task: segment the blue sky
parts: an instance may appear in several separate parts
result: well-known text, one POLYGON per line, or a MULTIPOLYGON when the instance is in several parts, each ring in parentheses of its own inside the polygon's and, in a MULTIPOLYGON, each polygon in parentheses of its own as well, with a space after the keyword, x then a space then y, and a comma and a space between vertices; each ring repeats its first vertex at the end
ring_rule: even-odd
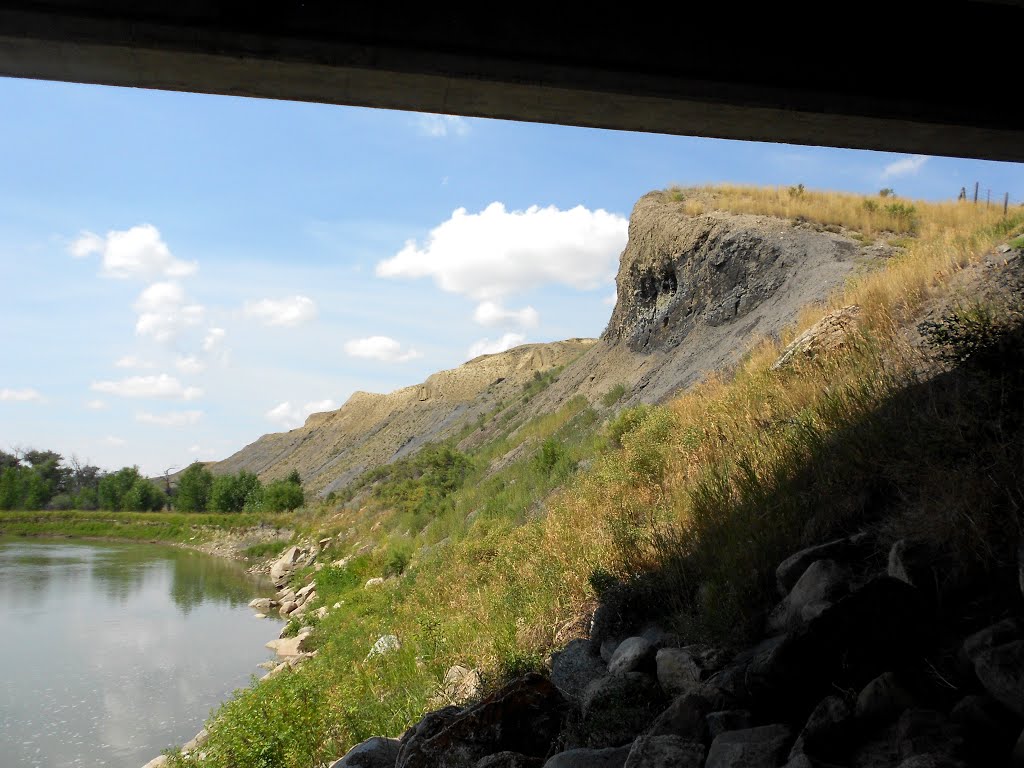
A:
POLYGON ((979 180, 983 190, 1024 201, 1022 166, 1014 164, 630 133, 298 103, 0 79, 0 448, 50 448, 110 468, 133 464, 152 474, 199 459, 222 459, 261 434, 297 426, 310 411, 340 406, 354 390, 391 391, 485 352, 521 343, 600 334, 610 314, 615 272, 631 206, 644 192, 670 185, 720 182, 791 185, 869 193, 889 185, 905 198, 946 199, 979 180))

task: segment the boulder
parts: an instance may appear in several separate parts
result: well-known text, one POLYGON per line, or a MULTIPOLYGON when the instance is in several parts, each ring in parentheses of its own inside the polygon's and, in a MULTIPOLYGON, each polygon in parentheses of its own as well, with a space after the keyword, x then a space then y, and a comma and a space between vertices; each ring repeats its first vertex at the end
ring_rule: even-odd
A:
POLYGON ((606 664, 610 662, 619 643, 618 639, 608 638, 600 642, 600 655, 602 659, 606 664))
POLYGON ((295 601, 301 604, 308 599, 310 599, 310 595, 315 594, 316 582, 313 581, 296 591, 295 596, 295 601))
POLYGON ((1013 748, 1014 740, 1020 730, 1020 721, 988 695, 967 695, 953 707, 949 719, 960 727, 966 744, 966 753, 977 757, 978 762, 995 765, 1004 765, 1013 748))
POLYGON ((797 738, 789 754, 790 760, 802 754, 823 762, 839 761, 849 755, 856 733, 850 708, 842 698, 834 695, 825 698, 815 707, 797 738))
POLYGON ((526 756, 520 753, 508 751, 503 751, 485 757, 478 761, 474 768, 541 768, 544 762, 543 758, 526 756))
POLYGON ((549 759, 543 764, 543 768, 623 768, 630 752, 632 744, 614 748, 596 749, 579 748, 556 754, 549 759))
POLYGON ((856 326, 856 319, 860 313, 860 306, 850 305, 829 312, 816 323, 798 336, 788 345, 772 365, 770 370, 777 370, 795 365, 800 361, 814 359, 837 351, 845 347, 848 335, 856 326))
POLYGON ((582 729, 585 746, 599 748, 619 746, 631 741, 647 727, 664 706, 664 697, 657 683, 651 676, 638 672, 627 672, 620 675, 607 675, 592 682, 585 691, 582 702, 582 729))
POLYGON ((285 602, 297 602, 295 590, 289 588, 279 591, 278 596, 278 605, 285 602))
POLYGON ((640 736, 634 741, 623 768, 702 768, 706 753, 706 747, 701 743, 686 740, 678 736, 664 735, 660 736, 640 736))
POLYGON ((753 727, 753 719, 750 710, 735 709, 733 710, 724 710, 708 713, 705 719, 709 738, 713 741, 717 736, 726 731, 743 730, 753 727))
POLYGON ((745 686, 747 696, 774 711, 796 715, 807 710, 837 686, 841 688, 859 688, 886 669, 894 668, 920 652, 928 636, 930 619, 917 590, 901 581, 887 577, 879 577, 839 600, 817 617, 757 651, 744 670, 733 674, 745 686))
POLYGON ((313 611, 313 615, 318 619, 316 620, 321 620, 325 618, 329 612, 329 608, 326 606, 322 606, 313 611))
MULTIPOLYGON (((805 621, 803 611, 810 605, 825 603, 825 607, 850 591, 851 574, 848 568, 834 560, 823 559, 812 562, 807 568, 787 595, 768 616, 767 629, 770 634, 776 634, 794 628, 805 621)), ((824 608, 819 608, 810 612, 808 618, 818 615, 824 608)))
POLYGON ((206 744, 209 738, 209 734, 206 728, 203 728, 190 740, 181 747, 181 751, 186 754, 191 753, 199 749, 206 744))
POLYGON ((383 656, 395 652, 401 648, 401 643, 399 639, 396 635, 390 634, 379 637, 375 642, 368 654, 366 660, 379 656, 383 656))
POLYGON ((382 577, 374 577, 367 580, 364 585, 364 589, 372 589, 380 586, 385 583, 385 579, 382 577))
POLYGON ((785 761, 792 737, 790 729, 781 723, 741 730, 724 732, 714 739, 708 754, 706 768, 776 768, 785 761))
POLYGON ((272 608, 278 606, 277 602, 269 598, 256 598, 249 603, 249 607, 253 608, 257 613, 268 614, 272 608))
POLYGON ((355 746, 347 752, 345 756, 331 765, 330 768, 394 768, 400 749, 400 740, 381 737, 373 737, 355 746))
POLYGON ((963 652, 972 665, 976 656, 982 651, 1017 640, 1024 639, 1024 629, 1016 618, 1008 618, 979 630, 966 638, 963 644, 963 652))
POLYGON ((663 711, 656 718, 646 734, 650 736, 673 735, 688 741, 708 742, 708 725, 705 718, 713 707, 712 702, 698 694, 691 694, 677 698, 663 711))
POLYGON ((266 643, 266 647, 272 650, 280 657, 288 658, 296 656, 309 650, 307 638, 310 636, 311 632, 302 632, 292 637, 279 639, 270 641, 266 643))
POLYGON ((695 691, 703 681, 720 668, 725 660, 725 653, 705 645, 692 645, 681 648, 661 648, 656 655, 656 664, 658 680, 664 690, 670 695, 676 696, 695 691))
POLYGON ((464 710, 450 707, 428 716, 403 736, 396 768, 432 768, 443 765, 447 768, 474 768, 482 758, 500 752, 515 752, 530 757, 544 757, 561 728, 566 705, 565 701, 548 679, 536 674, 530 674, 513 681, 503 688, 464 710))
POLYGON ((885 672, 869 682, 859 693, 855 705, 855 714, 858 719, 871 724, 886 724, 895 721, 902 712, 914 704, 914 696, 903 687, 894 673, 885 672))
POLYGON ((461 665, 454 665, 447 670, 436 695, 427 703, 431 706, 441 706, 447 704, 462 704, 476 696, 482 684, 480 676, 477 671, 461 665))
POLYGON ((642 636, 634 636, 623 640, 617 647, 608 665, 608 674, 621 675, 626 673, 653 670, 655 650, 651 642, 642 636))
POLYGON ((949 757, 957 757, 964 753, 964 740, 959 726, 950 722, 946 716, 934 710, 918 709, 909 709, 902 714, 897 724, 897 745, 900 759, 905 761, 912 757, 923 755, 943 755, 949 757))
POLYGON ((562 694, 569 700, 578 703, 582 701, 583 693, 589 684, 594 680, 606 674, 607 668, 603 660, 595 654, 589 640, 573 640, 564 649, 553 654, 551 666, 551 680, 562 694))
POLYGON ((169 762, 169 758, 165 755, 161 755, 146 763, 142 768, 165 768, 169 762))
POLYGON ((290 576, 292 572, 296 569, 304 554, 304 550, 296 546, 292 546, 285 551, 272 565, 270 571, 270 577, 276 586, 280 586, 285 583, 290 576))
POLYGON ((1024 717, 1024 641, 1016 640, 1011 642, 995 646, 976 652, 973 659, 975 673, 987 692, 994 698, 1019 717, 1024 717))
POLYGON ((816 560, 829 559, 844 563, 861 559, 869 552, 874 543, 869 534, 860 533, 850 537, 838 539, 802 550, 792 555, 781 563, 776 570, 776 581, 780 596, 784 597, 788 594, 809 566, 816 560))
POLYGON ((298 604, 293 601, 286 601, 281 604, 279 610, 279 615, 283 618, 287 617, 294 612, 298 608, 298 604))

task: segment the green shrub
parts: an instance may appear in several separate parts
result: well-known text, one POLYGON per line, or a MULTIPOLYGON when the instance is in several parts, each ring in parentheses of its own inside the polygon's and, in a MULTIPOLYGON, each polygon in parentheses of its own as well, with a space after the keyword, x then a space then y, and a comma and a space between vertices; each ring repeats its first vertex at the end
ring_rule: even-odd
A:
POLYGON ((634 430, 647 416, 652 410, 653 406, 642 404, 634 407, 625 409, 615 416, 609 423, 606 432, 609 443, 614 447, 621 448, 623 436, 634 430))
POLYGON ((182 473, 178 481, 177 489, 174 498, 174 506, 176 510, 184 512, 203 512, 207 510, 209 499, 213 484, 213 475, 202 463, 197 461, 188 466, 182 473))
POLYGON ((626 385, 621 383, 616 385, 603 395, 601 399, 602 404, 606 407, 611 407, 617 403, 620 400, 627 390, 626 385))
POLYGON ((296 510, 304 505, 304 494, 301 486, 288 480, 278 480, 270 483, 265 487, 263 493, 262 508, 267 511, 278 512, 296 510))

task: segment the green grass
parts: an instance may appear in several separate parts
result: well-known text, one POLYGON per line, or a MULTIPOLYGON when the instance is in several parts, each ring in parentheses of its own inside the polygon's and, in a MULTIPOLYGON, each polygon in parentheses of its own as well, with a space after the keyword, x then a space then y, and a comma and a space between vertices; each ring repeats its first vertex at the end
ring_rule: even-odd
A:
POLYGON ((262 523, 280 527, 289 525, 290 518, 282 515, 242 514, 221 514, 158 512, 146 513, 72 510, 68 511, 44 511, 0 512, 0 534, 19 536, 58 536, 182 542, 207 536, 213 529, 226 530, 251 528, 262 523))

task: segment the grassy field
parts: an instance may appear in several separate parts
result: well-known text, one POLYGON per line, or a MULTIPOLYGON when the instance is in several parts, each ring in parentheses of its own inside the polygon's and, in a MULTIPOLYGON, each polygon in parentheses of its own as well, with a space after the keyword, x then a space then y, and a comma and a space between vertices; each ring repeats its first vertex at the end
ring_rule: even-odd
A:
POLYGON ((838 533, 872 527, 883 543, 912 532, 948 558, 951 580, 1010 578, 1023 500, 1021 311, 1016 306, 956 306, 938 321, 924 349, 906 342, 923 309, 950 292, 950 280, 994 245, 1024 232, 1024 219, 963 203, 935 204, 815 192, 729 188, 665 192, 694 215, 711 208, 789 216, 848 229, 867 238, 900 239, 900 253, 849 283, 825 306, 808 307, 782 341, 756 341, 741 364, 665 405, 614 412, 615 398, 595 406, 573 400, 556 413, 520 425, 505 403, 481 422, 510 428, 467 452, 367 475, 336 505, 319 510, 307 525, 337 536, 331 558, 360 552, 345 565, 315 573, 319 601, 334 608, 316 627, 319 655, 300 669, 240 691, 212 717, 206 757, 174 762, 216 768, 301 767, 327 762, 370 735, 396 736, 428 709, 446 669, 457 662, 479 669, 487 686, 542 664, 549 651, 586 632, 587 611, 599 596, 627 622, 641 613, 694 639, 728 645, 749 639, 776 598, 772 574, 779 560, 801 546, 838 533), (784 344, 835 307, 860 305, 859 326, 839 352, 788 369, 771 370, 784 344), (366 658, 375 640, 383 634, 397 634, 403 647, 393 655, 366 658), (367 578, 391 575, 376 591, 363 588, 367 578), (497 459, 514 448, 512 461, 497 459), (899 201, 903 212, 884 209, 899 201))

